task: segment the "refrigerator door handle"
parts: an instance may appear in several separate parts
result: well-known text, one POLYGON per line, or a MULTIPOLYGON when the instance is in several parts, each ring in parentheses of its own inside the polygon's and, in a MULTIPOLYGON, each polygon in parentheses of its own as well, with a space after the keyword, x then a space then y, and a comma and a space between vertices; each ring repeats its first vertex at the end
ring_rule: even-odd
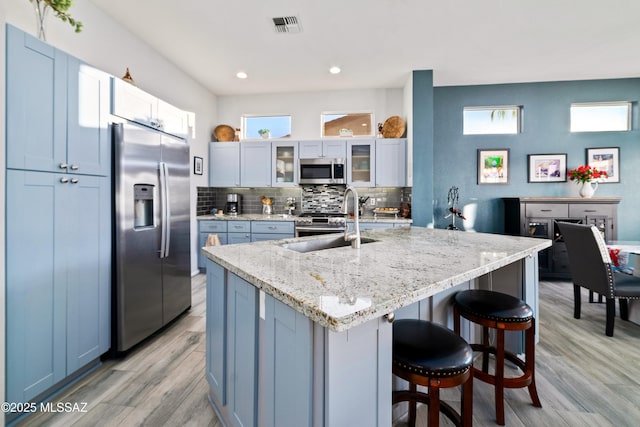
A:
POLYGON ((164 192, 165 190, 165 204, 166 202, 165 211, 165 224, 166 228, 165 237, 165 253, 164 258, 169 257, 170 246, 171 238, 171 193, 169 186, 170 179, 169 170, 167 163, 163 162, 164 167, 165 171, 164 173, 165 181, 164 192))
POLYGON ((159 162, 160 188, 161 217, 161 230, 160 253, 160 258, 165 258, 167 235, 167 190, 166 167, 164 162, 159 162))

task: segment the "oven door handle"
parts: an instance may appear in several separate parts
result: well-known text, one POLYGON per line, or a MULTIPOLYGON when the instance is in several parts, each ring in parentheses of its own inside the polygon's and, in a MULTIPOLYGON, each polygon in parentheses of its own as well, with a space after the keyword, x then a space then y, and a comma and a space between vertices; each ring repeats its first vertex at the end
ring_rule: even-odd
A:
POLYGON ((310 227, 304 226, 296 226, 296 230, 301 231, 318 231, 322 232, 329 231, 334 231, 337 233, 344 232, 346 227, 320 227, 314 226, 310 227))

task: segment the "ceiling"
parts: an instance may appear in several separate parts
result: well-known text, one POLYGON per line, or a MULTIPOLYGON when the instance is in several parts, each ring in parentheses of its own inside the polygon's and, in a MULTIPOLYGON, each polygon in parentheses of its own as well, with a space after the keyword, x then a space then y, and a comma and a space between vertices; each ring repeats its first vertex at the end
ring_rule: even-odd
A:
POLYGON ((210 0, 90 0, 97 6, 155 49, 216 95, 226 95, 373 88, 402 88, 413 70, 434 69, 434 85, 441 86, 605 78, 640 77, 640 0, 563 0, 512 1, 490 0, 232 0, 228 1, 210 0), (272 17, 297 16, 301 27, 300 33, 276 33, 272 17), (327 70, 334 65, 341 67, 342 73, 333 76, 327 70), (245 71, 249 77, 242 81, 235 76, 238 71, 245 71))

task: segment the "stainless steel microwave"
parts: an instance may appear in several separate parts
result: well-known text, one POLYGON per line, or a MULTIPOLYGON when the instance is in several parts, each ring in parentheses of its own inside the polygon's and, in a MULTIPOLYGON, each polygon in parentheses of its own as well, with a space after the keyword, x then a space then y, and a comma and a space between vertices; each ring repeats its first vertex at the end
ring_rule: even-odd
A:
POLYGON ((346 184, 345 167, 345 163, 344 159, 338 158, 316 158, 312 159, 299 159, 299 184, 346 184))

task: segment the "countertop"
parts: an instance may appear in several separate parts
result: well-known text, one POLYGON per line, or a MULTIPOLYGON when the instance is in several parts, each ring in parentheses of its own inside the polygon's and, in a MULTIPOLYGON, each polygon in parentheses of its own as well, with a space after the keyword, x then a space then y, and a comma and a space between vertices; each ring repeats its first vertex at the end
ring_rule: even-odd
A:
MULTIPOLYGON (((262 215, 264 214, 242 214, 237 216, 221 215, 201 215, 197 216, 197 220, 207 220, 248 221, 294 221, 299 216, 296 214, 292 215, 282 214, 262 215)), ((412 224, 412 219, 398 217, 396 220, 393 216, 384 215, 386 216, 379 215, 376 219, 372 216, 365 216, 360 218, 360 222, 399 223, 412 224)), ((347 222, 353 222, 353 218, 347 218, 347 222)))
POLYGON ((550 240, 492 234, 409 227, 366 231, 361 235, 377 241, 363 244, 357 251, 349 246, 306 253, 301 253, 282 247, 282 243, 324 239, 341 235, 326 235, 203 248, 203 252, 208 258, 321 325, 333 331, 340 332, 428 297, 463 282, 470 280, 531 255, 552 245, 550 240))

